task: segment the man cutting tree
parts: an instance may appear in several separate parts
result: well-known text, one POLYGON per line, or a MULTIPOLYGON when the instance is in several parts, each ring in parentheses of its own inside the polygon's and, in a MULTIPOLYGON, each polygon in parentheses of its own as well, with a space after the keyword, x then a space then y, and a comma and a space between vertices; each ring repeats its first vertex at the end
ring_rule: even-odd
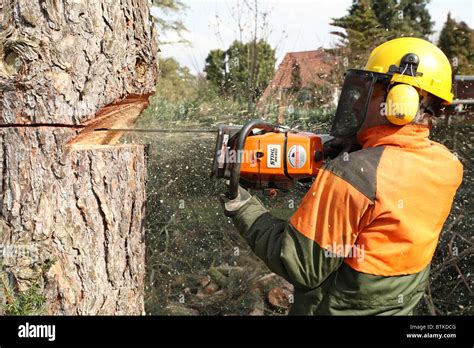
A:
POLYGON ((273 217, 257 198, 240 188, 238 197, 233 200, 223 199, 225 214, 233 218, 234 223, 254 251, 271 269, 294 285, 295 293, 291 314, 311 315, 410 315, 422 297, 429 280, 430 265, 442 227, 450 212, 454 196, 462 180, 463 168, 459 160, 442 145, 428 139, 432 116, 437 114, 441 107, 452 102, 452 71, 447 57, 434 45, 421 39, 411 38, 399 38, 382 44, 371 53, 364 70, 348 70, 345 79, 331 133, 339 140, 355 139, 361 150, 342 154, 326 164, 290 220, 286 221, 273 217))

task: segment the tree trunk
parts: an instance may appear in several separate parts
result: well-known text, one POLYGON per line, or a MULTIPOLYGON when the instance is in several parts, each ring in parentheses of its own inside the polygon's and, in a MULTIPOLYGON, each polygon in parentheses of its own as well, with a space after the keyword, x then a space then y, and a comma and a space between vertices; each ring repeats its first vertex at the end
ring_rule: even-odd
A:
POLYGON ((142 224, 145 202, 146 160, 144 147, 136 145, 114 145, 120 135, 109 132, 95 132, 94 128, 131 126, 147 104, 147 96, 154 91, 157 73, 157 46, 156 33, 150 18, 147 0, 12 0, 0 2, 0 309, 0 313, 10 313, 19 306, 28 313, 28 302, 22 296, 28 289, 37 288, 46 301, 46 312, 50 314, 142 314, 144 309, 144 233, 142 224))

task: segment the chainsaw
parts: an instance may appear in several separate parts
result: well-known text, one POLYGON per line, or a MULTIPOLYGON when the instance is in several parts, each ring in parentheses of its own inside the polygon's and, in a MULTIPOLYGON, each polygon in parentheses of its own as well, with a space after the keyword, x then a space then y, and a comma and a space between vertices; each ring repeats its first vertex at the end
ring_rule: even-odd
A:
MULTIPOLYGON (((253 120, 242 126, 219 125, 217 132, 217 136, 211 176, 216 179, 225 179, 228 185, 227 197, 233 199, 237 197, 239 185, 247 189, 260 189, 265 191, 271 196, 275 196, 281 191, 285 192, 291 189, 297 183, 312 183, 325 159, 334 157, 342 150, 334 145, 336 139, 329 135, 323 134, 317 134, 281 126, 273 125, 262 120, 253 120), (335 148, 340 149, 333 153, 335 148)), ((108 131, 157 132, 174 132, 178 130, 126 129, 110 129, 100 128, 95 131, 108 131)), ((215 132, 215 130, 182 130, 181 132, 215 132)))
POLYGON ((239 185, 247 189, 262 189, 268 192, 270 196, 275 196, 280 191, 287 191, 293 187, 296 182, 304 183, 310 182, 315 178, 325 159, 324 145, 334 138, 328 135, 321 135, 280 126, 276 126, 261 120, 253 120, 242 126, 229 126, 223 125, 219 126, 214 158, 212 174, 213 178, 227 180, 229 190, 227 194, 228 198, 233 199, 237 197, 239 185))

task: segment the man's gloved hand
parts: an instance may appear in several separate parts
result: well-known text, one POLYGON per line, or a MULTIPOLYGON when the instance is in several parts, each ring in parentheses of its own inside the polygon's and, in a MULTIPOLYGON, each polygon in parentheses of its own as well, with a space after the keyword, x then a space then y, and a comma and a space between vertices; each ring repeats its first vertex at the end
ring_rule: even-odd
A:
POLYGON ((228 217, 232 217, 236 215, 239 209, 247 203, 252 197, 245 189, 240 186, 239 185, 239 189, 237 197, 235 199, 231 200, 222 194, 220 197, 220 201, 223 207, 225 215, 228 217))

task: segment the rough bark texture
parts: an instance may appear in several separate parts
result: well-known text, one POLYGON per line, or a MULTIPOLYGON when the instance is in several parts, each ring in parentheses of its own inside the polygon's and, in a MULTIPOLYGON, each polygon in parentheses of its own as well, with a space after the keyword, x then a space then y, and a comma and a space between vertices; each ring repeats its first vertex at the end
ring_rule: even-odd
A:
MULTIPOLYGON (((131 95, 147 95, 154 91, 157 73, 157 53, 156 34, 150 18, 147 0, 5 0, 0 2, 0 306, 0 314, 26 290, 36 284, 46 299, 47 314, 142 314, 144 309, 144 231, 142 225, 145 201, 146 160, 144 146, 120 145, 114 146, 83 142, 78 148, 68 146, 85 126, 94 123, 98 111, 131 95)), ((120 121, 128 124, 137 117, 143 101, 121 114, 120 121)))
POLYGON ((3 22, 0 17, 0 64, 0 124, 50 123, 57 124, 80 124, 94 117, 96 110, 129 94, 146 94, 154 89, 157 71, 156 59, 157 49, 156 33, 151 23, 147 0, 3 0, 3 22))
POLYGON ((44 129, 12 128, 0 130, 0 169, 3 173, 0 202, 1 212, 0 227, 0 242, 7 251, 9 246, 24 248, 22 252, 3 258, 4 266, 8 271, 11 285, 22 292, 36 282, 44 289, 50 314, 139 314, 143 312, 144 270, 144 245, 142 227, 145 198, 144 190, 146 169, 143 146, 102 146, 80 151, 67 151, 63 140, 75 134, 75 130, 48 128, 44 129))

